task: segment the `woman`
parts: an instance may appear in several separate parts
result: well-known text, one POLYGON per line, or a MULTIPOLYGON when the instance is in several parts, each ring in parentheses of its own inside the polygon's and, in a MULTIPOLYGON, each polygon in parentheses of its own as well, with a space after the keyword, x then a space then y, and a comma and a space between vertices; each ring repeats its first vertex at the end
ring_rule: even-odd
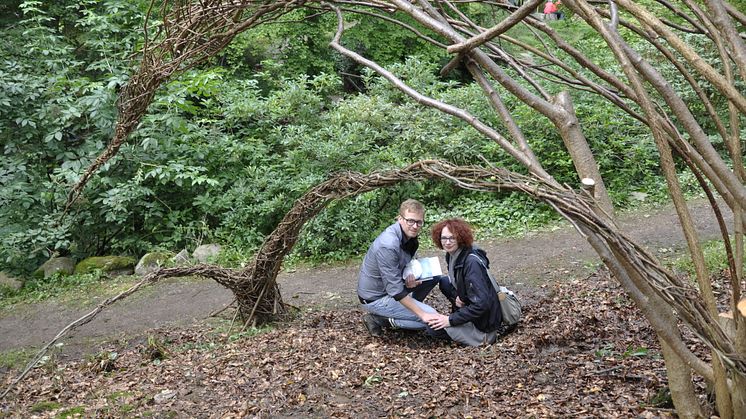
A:
POLYGON ((469 346, 495 343, 498 329, 502 322, 502 316, 498 299, 487 273, 489 262, 484 251, 474 246, 472 228, 462 219, 445 219, 432 227, 432 239, 437 247, 446 251, 446 260, 449 278, 455 289, 455 297, 451 299, 452 313, 448 316, 439 314, 427 324, 431 329, 430 334, 442 338, 450 339, 469 346))

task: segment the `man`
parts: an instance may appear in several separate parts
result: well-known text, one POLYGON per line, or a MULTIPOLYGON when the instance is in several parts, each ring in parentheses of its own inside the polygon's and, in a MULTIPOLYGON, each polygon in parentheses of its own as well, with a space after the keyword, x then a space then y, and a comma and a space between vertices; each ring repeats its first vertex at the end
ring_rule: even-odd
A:
POLYGON ((425 210, 423 204, 413 199, 408 199, 401 204, 396 222, 384 230, 376 239, 367 252, 360 269, 357 293, 363 309, 370 313, 363 315, 363 321, 371 336, 381 336, 383 327, 417 330, 425 330, 428 322, 436 318, 437 310, 421 302, 439 281, 418 281, 410 274, 406 279, 402 278, 404 268, 413 258, 419 245, 417 238, 424 224, 424 216, 425 210))

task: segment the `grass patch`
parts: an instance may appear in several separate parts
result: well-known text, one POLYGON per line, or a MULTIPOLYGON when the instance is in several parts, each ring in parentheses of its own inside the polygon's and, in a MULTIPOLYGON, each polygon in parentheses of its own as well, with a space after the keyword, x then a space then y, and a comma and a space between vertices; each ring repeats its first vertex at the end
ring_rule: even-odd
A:
POLYGON ((99 272, 95 273, 78 275, 68 275, 56 274, 47 278, 31 278, 24 283, 23 287, 18 290, 6 291, 3 294, 4 299, 0 300, 0 310, 20 303, 32 303, 47 300, 51 298, 74 293, 79 298, 80 292, 100 287, 100 284, 106 281, 99 272))
MULTIPOLYGON (((0 310, 8 310, 19 304, 30 304, 55 299, 61 303, 75 307, 85 307, 98 303, 99 299, 116 295, 128 289, 141 280, 139 276, 126 275, 110 277, 100 272, 64 276, 59 274, 43 279, 34 278, 27 281, 21 289, 15 291, 4 286, 0 291, 0 310)), ((201 281, 205 279, 195 277, 172 278, 166 281, 201 281)), ((144 295, 150 287, 146 287, 137 294, 144 295)))
POLYGON ((85 408, 82 406, 79 406, 68 409, 66 409, 58 414, 57 417, 60 418, 65 418, 82 417, 85 413, 85 408))
MULTIPOLYGON (((722 272, 728 269, 728 263, 724 244, 722 240, 714 240, 703 243, 703 253, 706 267, 709 273, 717 273, 722 272)), ((672 268, 676 270, 686 272, 690 275, 694 275, 694 266, 691 257, 688 252, 683 255, 671 261, 672 268)), ((743 261, 746 263, 746 254, 743 261)))
POLYGON ((234 342, 255 336, 268 332, 274 329, 271 325, 267 325, 259 327, 250 327, 243 331, 238 332, 230 335, 228 337, 229 342, 234 342))
POLYGON ((13 350, 2 352, 0 352, 0 368, 20 369, 26 366, 36 354, 36 350, 26 349, 22 349, 18 350, 13 350))
POLYGON ((40 413, 53 410, 59 409, 62 405, 60 403, 51 401, 43 401, 35 404, 31 407, 30 411, 36 413, 40 413))

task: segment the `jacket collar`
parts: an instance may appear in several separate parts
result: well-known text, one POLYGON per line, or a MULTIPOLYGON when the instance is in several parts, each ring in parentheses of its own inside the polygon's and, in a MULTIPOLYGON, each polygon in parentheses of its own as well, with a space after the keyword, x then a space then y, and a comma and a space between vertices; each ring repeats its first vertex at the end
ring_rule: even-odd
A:
POLYGON ((419 242, 417 237, 412 238, 408 238, 399 224, 397 223, 398 228, 397 233, 399 234, 400 242, 400 247, 412 256, 415 254, 419 246, 419 242))

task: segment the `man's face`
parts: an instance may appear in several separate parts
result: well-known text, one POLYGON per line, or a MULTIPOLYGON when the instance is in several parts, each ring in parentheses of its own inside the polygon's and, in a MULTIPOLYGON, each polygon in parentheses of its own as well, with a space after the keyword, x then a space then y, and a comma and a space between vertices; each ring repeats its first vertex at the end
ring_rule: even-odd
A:
POLYGON ((398 221, 405 235, 409 238, 413 238, 417 237, 422 229, 424 222, 424 213, 421 213, 409 210, 405 210, 403 215, 399 215, 398 221))

